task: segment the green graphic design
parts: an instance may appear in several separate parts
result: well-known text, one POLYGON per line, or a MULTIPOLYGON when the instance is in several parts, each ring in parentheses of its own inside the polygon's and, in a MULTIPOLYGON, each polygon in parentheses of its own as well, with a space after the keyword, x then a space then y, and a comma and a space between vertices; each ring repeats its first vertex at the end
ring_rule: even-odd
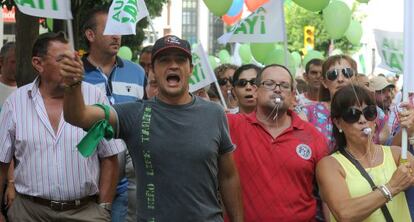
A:
MULTIPOLYGON (((15 0, 15 2, 17 5, 24 6, 28 6, 34 9, 45 9, 45 5, 44 0, 15 0)), ((57 11, 58 9, 58 7, 57 0, 51 0, 51 5, 52 10, 57 11)))
POLYGON ((201 66, 201 62, 200 57, 196 54, 194 53, 192 54, 194 67, 193 69, 193 73, 189 81, 190 84, 193 85, 198 83, 206 79, 206 76, 201 66))
POLYGON ((114 15, 111 17, 118 22, 125 23, 134 23, 134 25, 137 21, 138 13, 137 3, 137 0, 128 0, 125 4, 123 0, 116 0, 115 3, 114 11, 114 15))

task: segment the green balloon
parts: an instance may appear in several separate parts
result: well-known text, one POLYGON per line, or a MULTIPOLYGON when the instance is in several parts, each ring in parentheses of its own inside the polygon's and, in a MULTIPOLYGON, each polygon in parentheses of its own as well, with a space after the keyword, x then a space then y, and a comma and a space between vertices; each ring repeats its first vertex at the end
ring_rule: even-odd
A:
POLYGON ((233 0, 203 0, 209 10, 216 16, 220 17, 226 14, 227 12, 230 8, 232 4, 233 0))
POLYGON ((357 0, 358 2, 363 3, 368 3, 370 1, 368 0, 357 0))
POLYGON ((218 60, 219 60, 217 57, 213 56, 209 55, 211 56, 208 56, 208 60, 210 65, 213 70, 219 65, 217 61, 218 60))
POLYGON ((291 57, 292 56, 295 63, 295 67, 299 67, 301 64, 302 58, 299 52, 295 51, 291 53, 291 57))
POLYGON ((321 59, 323 60, 324 58, 323 54, 320 52, 315 50, 312 50, 308 51, 306 55, 304 57, 303 62, 303 66, 305 67, 307 63, 311 60, 316 58, 321 59))
POLYGON ((239 55, 241 59, 243 64, 251 63, 249 62, 252 60, 252 56, 250 46, 249 44, 242 44, 239 48, 239 55))
POLYGON ((265 64, 268 54, 274 50, 275 50, 275 44, 273 43, 251 43, 250 48, 251 48, 251 52, 255 60, 263 64, 265 64))
POLYGON ((342 37, 344 35, 348 28, 351 21, 351 11, 347 5, 347 4, 341 1, 332 1, 323 11, 323 18, 324 26, 329 35, 334 39, 338 39, 342 37))
MULTIPOLYGON (((285 53, 283 49, 275 49, 269 53, 264 63, 266 65, 277 64, 281 65, 286 66, 285 61, 285 53)), ((287 68, 289 69, 293 76, 295 76, 296 70, 295 62, 293 56, 289 53, 286 54, 288 55, 287 62, 287 68)))
POLYGON ((227 50, 223 49, 224 50, 220 50, 218 54, 218 56, 220 60, 220 61, 222 64, 229 63, 230 63, 231 59, 229 52, 227 50))
POLYGON ((130 48, 126 46, 123 46, 119 48, 118 55, 120 57, 123 59, 127 60, 131 60, 132 58, 132 52, 130 48))
POLYGON ((330 0, 293 0, 296 4, 310 11, 317 12, 322 10, 328 6, 330 0))
POLYGON ((348 28, 345 34, 346 38, 354 45, 359 45, 362 37, 363 31, 361 24, 359 22, 352 19, 348 28))

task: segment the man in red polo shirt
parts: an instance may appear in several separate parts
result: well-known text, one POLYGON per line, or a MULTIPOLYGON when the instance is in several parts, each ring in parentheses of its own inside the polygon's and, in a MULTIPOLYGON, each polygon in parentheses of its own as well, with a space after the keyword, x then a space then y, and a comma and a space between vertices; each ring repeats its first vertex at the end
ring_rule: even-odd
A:
POLYGON ((243 195, 245 220, 250 222, 257 221, 316 221, 316 201, 312 194, 315 182, 315 168, 318 161, 328 153, 327 143, 324 136, 310 124, 301 120, 295 113, 289 110, 294 94, 293 78, 289 71, 284 66, 276 65, 268 65, 258 75, 256 80, 257 90, 257 108, 255 112, 248 114, 229 114, 228 118, 231 137, 237 148, 234 155, 239 172, 243 195))

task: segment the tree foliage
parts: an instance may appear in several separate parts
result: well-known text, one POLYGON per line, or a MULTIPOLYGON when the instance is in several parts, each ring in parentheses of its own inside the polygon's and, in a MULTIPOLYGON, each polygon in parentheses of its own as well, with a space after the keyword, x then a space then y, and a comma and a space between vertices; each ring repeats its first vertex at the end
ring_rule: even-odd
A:
MULTIPOLYGON (((324 27, 323 22, 322 12, 316 13, 307 10, 301 7, 290 1, 287 1, 285 5, 285 16, 286 26, 288 38, 288 47, 290 51, 300 51, 304 46, 304 26, 310 25, 315 27, 315 50, 322 51, 326 56, 329 49, 329 45, 331 40, 329 36, 324 27)), ((342 38, 334 41, 334 46, 342 51, 347 54, 351 54, 359 49, 361 47, 352 45, 344 36, 342 38)), ((355 12, 359 3, 355 3, 352 8, 353 15, 354 19, 356 17, 355 12)), ((360 20, 364 18, 364 16, 360 16, 355 19, 360 20)))
MULTIPOLYGON (((19 19, 16 18, 16 52, 17 62, 16 79, 19 86, 29 83, 33 80, 36 74, 31 65, 31 51, 32 45, 37 37, 39 32, 39 27, 38 18, 21 14, 15 17, 19 17, 19 19)), ((112 1, 110 0, 71 0, 71 6, 73 17, 72 23, 73 25, 75 48, 78 49, 82 48, 86 50, 86 45, 83 39, 83 35, 81 32, 81 24, 85 19, 89 10, 98 6, 109 6, 112 1)), ((149 25, 145 18, 137 24, 137 35, 124 36, 122 39, 122 44, 128 46, 136 53, 145 38, 143 30, 149 25)), ((150 16, 159 16, 163 6, 168 0, 145 0, 150 16)), ((15 5, 14 0, 0 0, 0 6, 6 6, 9 10, 15 5)), ((20 13, 16 8, 16 14, 20 13)), ((61 24, 59 27, 64 28, 61 24)))

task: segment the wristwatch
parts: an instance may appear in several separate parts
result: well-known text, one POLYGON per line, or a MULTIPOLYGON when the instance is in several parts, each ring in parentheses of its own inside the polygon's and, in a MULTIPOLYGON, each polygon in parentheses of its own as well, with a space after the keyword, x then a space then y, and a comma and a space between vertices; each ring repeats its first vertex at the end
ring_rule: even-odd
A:
POLYGON ((112 203, 99 203, 99 206, 108 211, 109 212, 111 212, 112 207, 112 203))

